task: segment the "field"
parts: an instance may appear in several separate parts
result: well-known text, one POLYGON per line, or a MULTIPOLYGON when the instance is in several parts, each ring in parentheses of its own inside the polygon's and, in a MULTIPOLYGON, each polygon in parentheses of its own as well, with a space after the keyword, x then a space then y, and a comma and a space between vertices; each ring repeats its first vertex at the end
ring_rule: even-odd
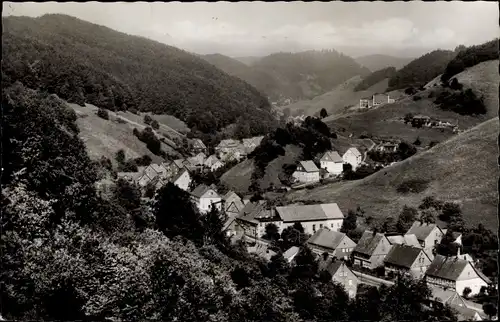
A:
POLYGON ((388 82, 388 78, 376 84, 364 91, 354 92, 354 89, 362 80, 360 76, 356 76, 341 84, 331 91, 316 97, 310 100, 304 100, 282 107, 282 109, 288 108, 293 116, 299 115, 303 114, 307 116, 312 116, 319 113, 324 107, 329 115, 339 114, 344 112, 346 107, 359 104, 359 100, 365 97, 369 97, 375 93, 382 93, 386 91, 388 82))
MULTIPOLYGON (((110 120, 104 120, 96 115, 96 107, 87 103, 86 108, 75 104, 68 103, 68 105, 74 109, 78 116, 77 123, 80 130, 80 137, 85 143, 91 159, 98 159, 102 156, 106 157, 114 162, 115 155, 118 150, 123 149, 127 159, 140 157, 144 155, 148 155, 152 158, 153 162, 162 162, 163 158, 155 155, 150 152, 145 143, 141 142, 133 133, 133 128, 143 129, 142 118, 138 124, 131 120, 128 122, 124 121, 118 122, 114 113, 109 112, 110 120)), ((169 146, 162 143, 162 148, 165 152, 175 154, 175 151, 169 146)))
POLYGON ((290 200, 317 200, 323 202, 337 202, 344 213, 359 206, 368 214, 376 218, 397 217, 404 205, 418 206, 424 197, 431 196, 447 201, 453 201, 461 203, 465 221, 469 224, 474 225, 482 223, 496 232, 498 227, 497 214, 498 198, 497 194, 498 172, 498 154, 497 141, 499 128, 497 119, 492 119, 454 137, 424 152, 374 174, 362 180, 336 183, 323 186, 310 190, 296 191, 286 196, 290 200), (422 193, 402 195, 395 190, 401 183, 413 179, 419 179, 428 182, 428 186, 422 193))
POLYGON ((375 136, 389 138, 397 138, 413 142, 418 136, 425 145, 431 141, 442 141, 452 136, 452 131, 432 128, 424 128, 418 129, 402 123, 399 119, 404 117, 407 113, 427 115, 454 124, 458 124, 460 129, 467 129, 498 115, 498 61, 489 61, 474 66, 457 75, 457 79, 467 88, 471 88, 479 96, 484 96, 488 112, 485 116, 462 116, 453 112, 440 110, 434 103, 434 97, 428 97, 431 92, 437 90, 441 86, 431 86, 415 95, 422 98, 415 102, 412 97, 407 97, 388 105, 383 106, 364 112, 353 113, 349 115, 327 119, 326 122, 335 129, 345 129, 345 135, 351 134, 358 136, 365 132, 375 136))
POLYGON ((253 160, 249 159, 250 160, 245 160, 239 163, 222 175, 220 181, 224 184, 230 189, 241 195, 246 194, 248 190, 251 183, 251 176, 254 170, 254 164, 253 160))

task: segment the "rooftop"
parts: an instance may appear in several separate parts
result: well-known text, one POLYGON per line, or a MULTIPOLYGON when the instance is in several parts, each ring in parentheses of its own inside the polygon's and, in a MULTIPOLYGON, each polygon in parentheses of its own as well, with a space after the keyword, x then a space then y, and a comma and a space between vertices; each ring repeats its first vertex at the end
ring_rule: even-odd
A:
POLYGON ((300 161, 300 165, 303 167, 306 172, 318 172, 319 170, 316 165, 315 165, 313 161, 309 160, 305 161, 300 161))
POLYGON ((439 255, 435 255, 434 259, 431 264, 426 271, 426 275, 433 277, 441 278, 448 280, 456 281, 465 268, 469 263, 468 261, 454 257, 447 258, 447 257, 437 254, 439 255))
POLYGON ((191 195, 196 196, 194 197, 201 198, 207 191, 212 190, 214 189, 210 187, 203 184, 199 184, 191 193, 191 195))
POLYGON ((335 151, 329 151, 325 153, 321 159, 321 161, 328 161, 339 162, 343 162, 343 160, 339 153, 335 151))
POLYGON ((411 265, 415 262, 419 255, 422 251, 422 249, 406 245, 396 244, 391 249, 384 260, 384 262, 390 264, 406 268, 411 268, 411 265))
POLYGON ((404 234, 406 235, 401 235, 387 236, 387 238, 391 244, 401 244, 413 246, 418 248, 422 247, 421 246, 416 237, 414 234, 404 234))
POLYGON ((411 227, 406 234, 408 235, 410 234, 414 234, 417 238, 418 240, 422 241, 426 239, 437 226, 438 230, 439 228, 436 224, 432 223, 426 224, 428 223, 423 223, 419 221, 415 221, 411 227))
POLYGON ((353 147, 349 148, 346 152, 346 153, 350 151, 357 157, 361 156, 361 154, 357 148, 353 147))
POLYGON ((383 234, 379 233, 375 233, 371 231, 366 230, 363 234, 357 245, 354 250, 354 252, 355 252, 366 255, 371 256, 382 239, 386 238, 383 234))
POLYGON ((320 229, 314 234, 310 237, 307 243, 318 246, 331 249, 336 249, 337 247, 345 236, 345 234, 343 233, 332 231, 325 228, 320 229))
POLYGON ((283 257, 287 260, 289 261, 290 259, 291 258, 298 254, 300 248, 296 246, 293 246, 288 249, 288 250, 283 253, 283 257))
POLYGON ((285 222, 307 221, 318 220, 343 219, 344 217, 340 209, 336 203, 332 203, 328 204, 304 205, 292 205, 288 206, 276 207, 276 211, 281 219, 285 222))

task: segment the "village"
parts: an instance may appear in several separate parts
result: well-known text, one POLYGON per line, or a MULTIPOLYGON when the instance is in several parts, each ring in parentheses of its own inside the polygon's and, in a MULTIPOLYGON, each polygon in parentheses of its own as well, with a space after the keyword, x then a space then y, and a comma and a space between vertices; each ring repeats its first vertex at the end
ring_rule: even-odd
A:
MULTIPOLYGON (((495 284, 476 267, 477 260, 470 255, 460 253, 462 234, 453 232, 453 238, 458 250, 456 255, 446 257, 435 253, 435 247, 440 244, 447 230, 434 223, 415 221, 404 235, 366 229, 357 243, 340 231, 346 217, 336 203, 320 204, 291 204, 283 206, 272 206, 265 200, 252 200, 252 195, 240 196, 234 191, 219 193, 216 185, 193 185, 192 172, 213 172, 223 167, 228 162, 238 162, 247 157, 264 140, 262 136, 240 140, 223 140, 207 158, 208 149, 200 139, 192 139, 192 157, 139 167, 137 172, 118 172, 117 177, 136 183, 143 190, 153 186, 155 190, 169 182, 190 194, 192 202, 201 213, 207 213, 214 207, 223 215, 223 231, 233 242, 242 241, 250 252, 269 260, 278 252, 269 236, 270 225, 278 236, 291 227, 303 232, 307 239, 304 243, 313 251, 319 262, 320 268, 330 273, 333 281, 342 284, 351 298, 355 297, 359 285, 365 284, 373 286, 392 285, 397 274, 404 274, 417 279, 424 279, 433 292, 428 305, 449 305, 458 311, 460 320, 481 321, 485 316, 480 305, 471 301, 471 297, 488 292, 495 284)), ((337 151, 326 151, 317 164, 312 160, 299 161, 292 175, 293 188, 297 189, 312 184, 316 184, 326 178, 339 178, 347 167, 355 170, 363 164, 363 156, 357 148, 351 147, 342 155, 337 151)), ((283 251, 284 258, 292 265, 301 247, 294 245, 283 251)), ((396 151, 397 144, 384 143, 371 147, 376 151, 396 151)))

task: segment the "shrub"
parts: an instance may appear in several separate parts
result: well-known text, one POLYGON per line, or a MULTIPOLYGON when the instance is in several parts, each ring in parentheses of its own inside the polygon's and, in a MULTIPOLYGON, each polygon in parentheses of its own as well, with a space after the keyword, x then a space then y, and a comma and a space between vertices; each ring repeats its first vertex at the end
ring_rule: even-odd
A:
POLYGON ((471 89, 468 89, 464 91, 452 92, 448 91, 444 91, 435 99, 435 104, 439 105, 439 108, 452 111, 461 115, 475 115, 486 114, 487 111, 482 98, 478 98, 475 94, 471 89))
POLYGON ((148 125, 152 125, 151 124, 153 120, 150 115, 146 114, 144 117, 144 123, 148 125))
POLYGON ((429 148, 431 148, 439 143, 438 141, 431 141, 429 144, 429 148))
POLYGON ((421 100, 421 97, 417 95, 415 95, 414 97, 413 95, 413 100, 416 101, 421 100))
POLYGON ((417 146, 420 146, 421 145, 421 141, 420 141, 419 137, 417 137, 413 144, 417 146))
POLYGON ((153 120, 151 123, 151 127, 154 129, 159 129, 159 124, 157 120, 153 120))
POLYGON ((108 120, 109 120, 109 114, 107 110, 100 108, 99 108, 97 112, 97 116, 98 116, 103 119, 108 120))
POLYGON ((418 91, 412 87, 408 87, 410 88, 405 89, 405 94, 409 95, 413 95, 418 91))
POLYGON ((407 180, 400 184, 397 188, 397 192, 402 194, 413 193, 420 193, 426 190, 428 186, 429 182, 429 181, 421 179, 413 179, 411 180, 407 180))
POLYGON ((134 162, 139 166, 149 166, 152 162, 152 160, 150 156, 148 155, 142 155, 144 156, 134 159, 134 162))
POLYGON ((450 85, 449 85, 451 89, 458 90, 462 90, 463 86, 464 85, 460 84, 456 78, 453 78, 450 83, 450 85))

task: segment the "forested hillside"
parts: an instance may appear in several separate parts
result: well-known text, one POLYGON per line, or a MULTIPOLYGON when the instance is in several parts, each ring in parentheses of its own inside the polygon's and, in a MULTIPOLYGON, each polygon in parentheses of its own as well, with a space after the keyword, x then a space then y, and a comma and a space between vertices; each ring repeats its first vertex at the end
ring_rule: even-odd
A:
POLYGON ((499 58, 499 39, 494 39, 494 40, 487 42, 483 44, 466 48, 457 48, 458 53, 454 59, 449 62, 441 78, 442 81, 445 82, 455 75, 461 72, 467 68, 489 60, 495 60, 499 58))
POLYGON ((396 73, 396 68, 392 67, 388 67, 383 69, 374 72, 364 78, 354 89, 354 91, 362 91, 367 89, 385 79, 393 77, 396 73))
POLYGON ((5 128, 2 137, 3 155, 1 238, 0 249, 2 268, 0 275, 1 315, 8 320, 111 321, 296 321, 369 320, 392 321, 398 320, 457 321, 450 307, 428 309, 424 304, 431 292, 424 282, 400 278, 392 287, 370 288, 350 300, 345 290, 332 282, 328 272, 320 272, 310 249, 303 246, 295 259, 298 265, 291 267, 279 252, 268 262, 248 254, 242 244, 231 245, 222 230, 220 214, 214 211, 201 217, 190 200, 189 195, 170 183, 161 188, 151 202, 144 201, 137 186, 119 179, 108 194, 98 194, 94 184, 104 167, 90 160, 78 135, 75 113, 57 97, 26 88, 19 82, 2 91, 2 104, 5 128))
POLYGON ((389 80, 389 90, 400 89, 411 87, 417 87, 422 86, 444 72, 449 62, 456 56, 456 52, 445 50, 435 50, 420 57, 412 61, 401 69, 397 71, 395 75, 389 80))
POLYGON ((182 50, 140 37, 132 36, 65 15, 49 14, 38 18, 18 17, 3 18, 2 56, 2 82, 4 87, 19 80, 28 87, 54 93, 70 102, 81 104, 85 102, 112 110, 134 109, 174 115, 185 122, 195 133, 214 133, 233 123, 248 126, 252 135, 267 132, 274 124, 268 100, 252 86, 237 78, 230 76, 199 58, 182 50))
POLYGON ((372 71, 375 71, 389 67, 393 67, 397 69, 400 69, 407 64, 413 60, 413 58, 409 58, 397 57, 379 54, 372 54, 374 55, 369 55, 356 58, 355 59, 360 65, 364 66, 372 71))
POLYGON ((279 80, 282 94, 287 97, 295 99, 311 98, 331 90, 336 86, 357 75, 364 76, 370 73, 368 69, 360 66, 355 60, 334 50, 324 50, 322 51, 309 51, 297 53, 288 53, 282 52, 269 55, 264 57, 253 63, 252 67, 267 72, 275 78, 279 80))

